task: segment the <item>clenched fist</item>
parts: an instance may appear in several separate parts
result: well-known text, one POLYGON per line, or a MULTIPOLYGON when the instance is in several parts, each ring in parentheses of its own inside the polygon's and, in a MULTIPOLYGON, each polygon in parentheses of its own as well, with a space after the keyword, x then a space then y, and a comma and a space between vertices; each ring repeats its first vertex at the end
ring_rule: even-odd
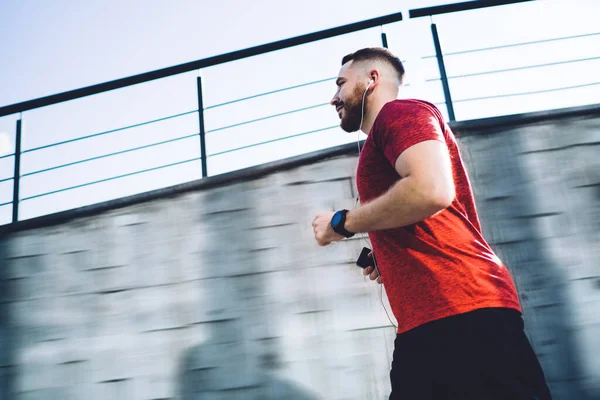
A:
POLYGON ((337 234, 332 228, 330 223, 332 218, 335 213, 333 212, 326 212, 322 213, 318 213, 314 219, 312 224, 315 237, 315 239, 320 246, 325 246, 335 241, 339 241, 345 238, 344 236, 337 234))

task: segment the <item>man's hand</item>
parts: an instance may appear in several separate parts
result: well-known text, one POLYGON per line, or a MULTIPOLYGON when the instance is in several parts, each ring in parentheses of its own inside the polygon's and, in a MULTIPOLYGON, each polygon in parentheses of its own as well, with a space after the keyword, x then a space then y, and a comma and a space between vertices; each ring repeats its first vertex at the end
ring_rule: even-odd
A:
POLYGON ((318 213, 312 223, 313 229, 317 243, 321 246, 325 246, 335 241, 339 241, 345 238, 344 236, 337 234, 332 228, 330 223, 332 218, 335 213, 333 212, 326 212, 324 213, 318 213))
MULTIPOLYGON (((365 276, 369 276, 370 281, 371 280, 377 280, 377 283, 382 284, 382 280, 377 269, 373 266, 369 266, 363 270, 363 275, 365 276)), ((373 253, 371 251, 368 256, 372 257, 373 253)))

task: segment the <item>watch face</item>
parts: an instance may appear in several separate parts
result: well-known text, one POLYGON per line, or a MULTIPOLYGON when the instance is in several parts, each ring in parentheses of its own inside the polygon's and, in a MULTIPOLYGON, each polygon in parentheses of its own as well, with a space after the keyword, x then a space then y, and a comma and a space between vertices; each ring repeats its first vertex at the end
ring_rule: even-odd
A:
POLYGON ((333 226, 337 226, 340 222, 342 218, 342 217, 341 213, 337 212, 337 214, 336 212, 332 218, 331 225, 333 226))

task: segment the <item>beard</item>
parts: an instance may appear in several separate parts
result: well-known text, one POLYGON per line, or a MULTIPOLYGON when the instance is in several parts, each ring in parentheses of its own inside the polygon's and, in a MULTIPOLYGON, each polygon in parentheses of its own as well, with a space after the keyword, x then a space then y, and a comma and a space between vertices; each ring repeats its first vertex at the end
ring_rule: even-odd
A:
MULTIPOLYGON (((342 103, 344 112, 340 124, 342 129, 347 132, 355 132, 361 129, 361 122, 363 113, 362 106, 363 96, 367 86, 359 82, 355 86, 351 94, 347 100, 342 103)), ((365 104, 364 109, 365 115, 367 112, 367 104, 365 104)))

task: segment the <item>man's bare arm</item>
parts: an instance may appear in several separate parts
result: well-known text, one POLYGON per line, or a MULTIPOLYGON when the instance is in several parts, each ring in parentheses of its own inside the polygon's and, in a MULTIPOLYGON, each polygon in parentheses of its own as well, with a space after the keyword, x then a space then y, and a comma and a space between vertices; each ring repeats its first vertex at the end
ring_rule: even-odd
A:
POLYGON ((396 160, 395 169, 402 178, 383 195, 372 201, 348 212, 345 227, 349 232, 368 232, 401 227, 419 222, 447 208, 455 198, 455 190, 449 153, 446 145, 436 140, 427 140, 412 146, 404 151, 396 160))

